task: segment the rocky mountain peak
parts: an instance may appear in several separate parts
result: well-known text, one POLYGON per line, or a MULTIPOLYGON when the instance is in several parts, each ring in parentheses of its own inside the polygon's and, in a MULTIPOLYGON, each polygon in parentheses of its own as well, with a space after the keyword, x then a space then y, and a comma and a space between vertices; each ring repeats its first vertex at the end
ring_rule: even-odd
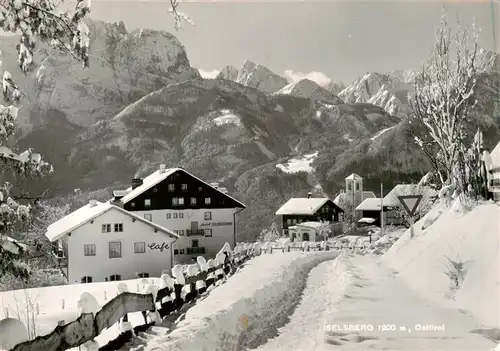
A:
MULTIPOLYGON (((43 44, 39 45, 35 54, 35 67, 27 76, 16 75, 16 80, 27 97, 19 115, 20 123, 24 130, 30 130, 35 126, 43 123, 53 111, 58 111, 71 123, 81 126, 88 126, 98 120, 110 118, 123 108, 146 94, 163 86, 193 78, 199 77, 199 73, 191 67, 184 47, 175 36, 167 32, 154 30, 136 30, 128 32, 123 22, 107 23, 100 21, 88 21, 91 37, 90 68, 84 68, 69 55, 62 53, 43 44)), ((3 53, 2 60, 4 69, 14 72, 18 69, 15 47, 18 37, 3 37, 0 46, 3 53)))
POLYGON ((343 102, 339 97, 320 86, 315 82, 306 78, 304 78, 289 84, 279 90, 276 94, 286 94, 298 97, 329 102, 335 104, 339 104, 343 102))
POLYGON ((272 93, 276 92, 288 84, 286 79, 273 72, 266 67, 248 60, 246 60, 238 74, 235 82, 251 87, 256 88, 266 93, 272 93))
POLYGON ((216 77, 215 79, 223 79, 227 80, 236 81, 237 78, 239 73, 238 69, 234 66, 230 65, 227 66, 226 65, 216 77))

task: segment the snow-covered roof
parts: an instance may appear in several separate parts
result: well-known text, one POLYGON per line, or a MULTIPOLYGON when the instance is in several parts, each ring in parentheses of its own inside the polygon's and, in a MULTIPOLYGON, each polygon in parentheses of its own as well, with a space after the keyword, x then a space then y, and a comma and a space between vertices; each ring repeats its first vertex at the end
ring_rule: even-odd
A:
MULTIPOLYGON (((356 207, 356 210, 363 211, 380 211, 381 207, 381 199, 379 198, 369 198, 364 200, 361 204, 356 207)), ((384 207, 387 206, 387 205, 384 200, 384 207)))
POLYGON ((364 217, 366 218, 362 218, 357 222, 360 223, 368 223, 370 224, 375 222, 375 219, 373 218, 368 218, 364 217))
POLYGON ((309 227, 307 228, 317 229, 322 227, 327 226, 330 224, 328 223, 324 223, 315 221, 312 221, 308 222, 299 223, 295 226, 309 227))
MULTIPOLYGON (((346 201, 346 194, 347 193, 343 192, 339 194, 338 194, 333 201, 337 206, 341 206, 339 205, 346 201)), ((363 200, 367 199, 368 198, 376 198, 376 196, 374 192, 370 191, 363 191, 363 200)))
POLYGON ((493 150, 490 155, 492 167, 492 169, 496 169, 498 173, 499 172, 500 164, 500 141, 493 150))
POLYGON ((125 204, 161 182, 177 171, 182 170, 179 168, 168 168, 170 169, 165 169, 162 173, 159 169, 143 179, 142 180, 142 184, 134 189, 129 188, 131 191, 121 199, 121 202, 125 204))
POLYGON ((355 173, 352 173, 351 175, 344 179, 349 180, 362 180, 362 177, 361 177, 355 173))
POLYGON ((400 206, 401 204, 397 196, 412 195, 423 195, 424 201, 426 201, 430 197, 436 196, 439 194, 435 190, 429 187, 425 186, 420 186, 417 184, 397 184, 384 198, 384 205, 389 206, 400 206))
POLYGON ((124 204, 132 200, 143 193, 166 179, 171 175, 177 171, 183 171, 187 173, 194 178, 215 190, 221 193, 230 198, 236 202, 244 208, 247 208, 244 204, 224 192, 224 191, 228 189, 223 188, 221 192, 221 189, 210 184, 197 177, 192 174, 181 168, 167 168, 162 172, 158 170, 143 179, 141 185, 132 190, 131 186, 125 191, 129 191, 128 194, 121 198, 121 202, 124 204))
POLYGON ((178 235, 171 231, 165 228, 143 218, 112 204, 109 202, 103 203, 95 200, 95 206, 90 203, 72 212, 66 216, 48 226, 45 236, 52 242, 57 240, 63 236, 69 233, 88 222, 100 216, 110 210, 117 210, 133 218, 149 225, 155 228, 173 238, 177 239, 178 235))
POLYGON ((275 214, 276 215, 312 215, 330 199, 327 198, 292 198, 285 203, 275 214))

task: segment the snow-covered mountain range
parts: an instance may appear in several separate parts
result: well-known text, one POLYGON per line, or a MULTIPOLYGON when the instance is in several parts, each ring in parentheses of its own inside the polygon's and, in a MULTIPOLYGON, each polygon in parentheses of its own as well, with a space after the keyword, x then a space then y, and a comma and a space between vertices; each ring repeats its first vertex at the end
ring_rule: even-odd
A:
MULTIPOLYGON (((407 93, 411 91, 410 72, 394 74, 367 73, 346 87, 337 82, 322 86, 310 79, 290 81, 261 65, 247 61, 239 68, 227 66, 213 79, 202 79, 197 69, 191 67, 184 46, 172 35, 161 31, 143 30, 127 32, 122 23, 110 24, 95 21, 91 23, 92 38, 91 67, 85 70, 65 56, 38 47, 35 70, 27 76, 17 74, 14 36, 1 40, 3 68, 12 72, 26 95, 20 118, 24 127, 16 142, 19 148, 33 147, 55 165, 54 175, 30 186, 52 190, 52 195, 62 195, 76 188, 91 190, 111 186, 129 185, 131 177, 145 175, 160 163, 184 167, 206 180, 220 181, 249 207, 243 212, 242 235, 250 238, 273 219, 272 212, 290 197, 304 195, 312 189, 331 196, 343 185, 345 176, 353 172, 365 176, 365 189, 376 190, 382 180, 389 188, 393 183, 419 179, 427 169, 427 162, 414 145, 405 120, 408 113, 407 93), (286 173, 288 163, 311 154, 306 172, 286 173)), ((494 99, 500 87, 500 74, 493 72, 481 77, 478 89, 478 122, 486 128, 488 141, 500 139, 498 106, 494 99)))

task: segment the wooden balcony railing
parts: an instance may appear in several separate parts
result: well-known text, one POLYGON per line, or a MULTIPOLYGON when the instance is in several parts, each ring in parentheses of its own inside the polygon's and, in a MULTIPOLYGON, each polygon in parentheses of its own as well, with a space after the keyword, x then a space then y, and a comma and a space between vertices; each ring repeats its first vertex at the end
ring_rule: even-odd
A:
POLYGON ((204 230, 202 229, 192 230, 188 229, 187 231, 186 229, 186 235, 189 236, 204 236, 205 234, 204 230))

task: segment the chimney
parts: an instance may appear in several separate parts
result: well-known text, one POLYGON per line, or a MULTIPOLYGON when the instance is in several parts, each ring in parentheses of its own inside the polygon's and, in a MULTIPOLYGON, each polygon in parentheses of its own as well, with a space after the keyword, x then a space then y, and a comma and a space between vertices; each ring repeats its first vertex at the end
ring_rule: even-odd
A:
POLYGON ((89 199, 89 207, 93 207, 97 206, 97 201, 95 199, 91 199, 90 201, 89 199))
POLYGON ((165 172, 166 166, 165 164, 160 164, 159 167, 159 173, 162 174, 165 172))
POLYGON ((307 198, 311 198, 312 197, 312 193, 310 192, 308 192, 307 197, 307 198))
POLYGON ((140 186, 144 183, 143 182, 142 178, 133 178, 132 181, 132 190, 133 190, 139 186, 140 186))

